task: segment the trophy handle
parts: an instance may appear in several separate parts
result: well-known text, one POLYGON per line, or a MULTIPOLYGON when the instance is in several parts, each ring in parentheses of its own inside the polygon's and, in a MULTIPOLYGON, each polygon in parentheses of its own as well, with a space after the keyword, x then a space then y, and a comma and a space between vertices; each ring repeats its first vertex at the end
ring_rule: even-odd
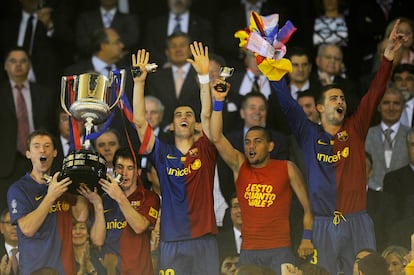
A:
MULTIPOLYGON (((121 69, 120 71, 121 77, 120 91, 118 96, 114 103, 109 107, 109 110, 112 110, 118 103, 120 99, 124 92, 125 81, 125 77, 126 73, 125 69, 121 69)), ((111 70, 110 74, 111 84, 111 89, 113 84, 114 85, 113 73, 111 70)))
POLYGON ((67 76, 62 76, 61 83, 61 106, 64 111, 70 116, 72 116, 70 112, 68 110, 65 102, 66 88, 67 76))

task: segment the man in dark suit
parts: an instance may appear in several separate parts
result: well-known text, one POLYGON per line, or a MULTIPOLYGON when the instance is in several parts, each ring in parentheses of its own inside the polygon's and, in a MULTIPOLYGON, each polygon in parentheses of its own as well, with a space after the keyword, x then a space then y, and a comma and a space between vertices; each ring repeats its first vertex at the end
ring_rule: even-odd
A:
POLYGON ((190 13, 191 0, 168 0, 169 11, 168 13, 152 19, 148 22, 145 33, 144 44, 145 48, 151 52, 151 59, 162 66, 165 62, 170 61, 168 56, 165 55, 165 42, 170 35, 175 32, 183 32, 188 34, 193 41, 201 41, 212 50, 213 48, 213 30, 210 22, 199 16, 191 12, 190 13))
POLYGON ((30 163, 26 158, 25 140, 28 134, 35 129, 44 128, 50 130, 53 124, 53 100, 52 91, 46 87, 29 81, 27 77, 30 69, 30 60, 26 51, 22 48, 17 47, 12 49, 6 57, 5 67, 9 80, 0 83, 0 101, 2 105, 0 112, 0 121, 3 133, 0 137, 0 167, 0 192, 1 196, 0 205, 5 206, 7 190, 10 185, 16 180, 30 170, 30 163), (27 109, 25 113, 23 109, 27 109))
POLYGON ((171 67, 159 69, 157 72, 148 76, 146 83, 145 91, 146 95, 151 95, 156 97, 165 105, 163 120, 161 124, 162 129, 172 121, 174 111, 177 106, 182 105, 187 105, 192 107, 195 112, 195 116, 199 118, 201 106, 198 90, 199 92, 199 86, 196 73, 187 59, 191 57, 190 44, 190 38, 187 33, 177 32, 167 38, 167 44, 166 53, 171 64, 171 67))
POLYGON ((217 236, 217 240, 219 251, 220 262, 226 257, 240 254, 241 243, 242 241, 241 231, 242 221, 242 217, 239 204, 236 192, 231 196, 230 205, 227 212, 230 214, 231 224, 230 226, 224 230, 219 232, 217 236))
POLYGON ((32 65, 32 69, 29 75, 29 79, 52 89, 57 89, 58 85, 59 76, 64 65, 70 63, 72 59, 71 45, 73 45, 74 36, 72 30, 69 26, 67 18, 58 7, 45 6, 41 6, 41 1, 25 0, 19 1, 20 7, 16 14, 10 14, 0 22, 0 32, 2 36, 0 43, 1 62, 4 62, 3 58, 8 51, 12 48, 18 46, 24 47, 29 54, 32 65))
POLYGON ((86 56, 89 52, 88 50, 91 43, 91 36, 96 30, 104 28, 113 28, 119 35, 121 40, 125 47, 125 50, 129 52, 134 52, 137 47, 140 33, 139 22, 136 15, 123 13, 118 10, 118 0, 100 0, 100 7, 90 11, 86 11, 79 15, 76 24, 76 44, 78 52, 83 56, 86 56))
MULTIPOLYGON (((412 127, 408 133, 406 141, 409 158, 409 164, 399 169, 387 173, 384 177, 384 196, 383 211, 385 211, 386 222, 386 226, 385 230, 388 232, 393 232, 392 229, 400 223, 405 224, 411 224, 414 217, 413 203, 414 205, 414 130, 412 127)), ((408 232, 404 232, 408 235, 403 236, 406 241, 411 237, 408 232)), ((392 239, 392 235, 388 235, 388 240, 392 239)))
POLYGON ((17 236, 16 225, 12 225, 10 221, 10 214, 8 208, 4 208, 0 214, 0 230, 2 237, 0 240, 0 257, 2 263, 0 267, 0 274, 17 275, 18 273, 18 240, 17 236), (10 273, 6 271, 10 268, 10 273), (4 266, 3 263, 7 263, 4 266))

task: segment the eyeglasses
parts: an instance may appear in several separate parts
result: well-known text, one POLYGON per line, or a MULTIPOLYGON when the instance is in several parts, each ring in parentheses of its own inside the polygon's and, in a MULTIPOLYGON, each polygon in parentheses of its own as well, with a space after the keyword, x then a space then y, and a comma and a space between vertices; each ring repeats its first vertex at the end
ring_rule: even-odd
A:
POLYGON ((232 206, 231 204, 231 208, 236 209, 240 209, 240 205, 238 204, 233 204, 232 206))

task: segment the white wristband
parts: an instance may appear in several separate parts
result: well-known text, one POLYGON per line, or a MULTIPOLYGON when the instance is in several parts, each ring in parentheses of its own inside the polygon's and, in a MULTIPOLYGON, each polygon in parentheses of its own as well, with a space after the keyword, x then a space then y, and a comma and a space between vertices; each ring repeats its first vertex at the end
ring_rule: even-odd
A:
POLYGON ((209 75, 208 74, 202 75, 198 74, 199 83, 202 84, 206 84, 210 83, 209 75))

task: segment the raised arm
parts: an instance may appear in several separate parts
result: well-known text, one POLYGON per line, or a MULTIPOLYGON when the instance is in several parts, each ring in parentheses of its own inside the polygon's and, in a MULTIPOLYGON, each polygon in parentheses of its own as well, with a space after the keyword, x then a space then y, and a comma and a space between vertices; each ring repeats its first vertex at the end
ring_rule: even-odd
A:
POLYGON ((134 121, 139 138, 142 144, 147 143, 147 146, 145 152, 151 152, 153 148, 155 141, 155 136, 151 129, 149 124, 145 118, 145 107, 144 94, 145 80, 147 76, 147 72, 145 68, 149 61, 149 53, 144 50, 138 50, 137 54, 132 54, 132 65, 133 69, 140 69, 140 73, 133 75, 134 84, 133 93, 133 113, 134 121), (150 134, 146 136, 148 130, 150 134), (147 140, 143 139, 147 138, 147 140))
POLYGON ((404 34, 400 32, 398 32, 398 29, 400 22, 399 18, 395 23, 393 27, 393 29, 385 44, 384 54, 383 54, 386 59, 390 61, 393 61, 395 56, 401 48, 402 44, 408 40, 408 37, 404 34))
MULTIPOLYGON (((234 179, 237 179, 239 169, 242 164, 245 160, 245 156, 239 151, 234 148, 228 140, 223 134, 222 130, 223 126, 222 115, 222 110, 224 103, 225 98, 229 91, 230 85, 226 82, 227 90, 224 92, 219 92, 213 89, 214 104, 213 111, 211 117, 210 128, 211 140, 216 147, 220 155, 226 163, 232 170, 234 175, 234 179)), ((222 79, 217 79, 213 86, 214 86, 218 83, 225 83, 222 79)))
POLYGON ((200 87, 201 112, 200 117, 203 131, 207 136, 210 140, 210 129, 211 107, 211 96, 209 78, 209 66, 208 47, 203 47, 203 43, 195 41, 190 46, 190 47, 194 60, 190 59, 186 60, 191 63, 198 75, 200 87))
POLYGON ((303 225, 304 229, 304 233, 300 244, 298 250, 298 256, 304 258, 308 255, 312 254, 314 249, 313 245, 311 241, 312 233, 313 221, 313 217, 309 200, 306 188, 301 174, 295 163, 288 161, 288 172, 291 186, 300 202, 304 210, 303 225))

